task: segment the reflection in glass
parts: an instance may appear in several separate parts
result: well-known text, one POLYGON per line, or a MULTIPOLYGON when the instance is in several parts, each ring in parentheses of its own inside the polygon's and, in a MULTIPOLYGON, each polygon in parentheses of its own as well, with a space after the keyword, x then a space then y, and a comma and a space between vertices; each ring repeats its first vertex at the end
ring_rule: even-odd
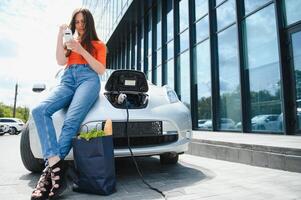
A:
POLYGON ((171 41, 167 44, 167 59, 169 59, 173 57, 174 55, 174 41, 173 40, 171 41))
POLYGON ((167 84, 170 88, 175 89, 174 84, 174 60, 172 59, 168 61, 167 64, 167 84))
POLYGON ((216 9, 217 18, 217 22, 218 30, 220 30, 228 25, 229 25, 235 21, 235 9, 235 0, 228 0, 216 9))
POLYGON ((197 43, 203 40, 207 37, 209 36, 209 27, 208 14, 207 16, 203 18, 199 21, 196 24, 196 41, 197 43))
POLYGON ((133 69, 137 69, 137 43, 135 39, 133 40, 134 44, 134 55, 132 57, 133 61, 132 59, 132 63, 133 69))
POLYGON ((150 11, 147 17, 148 17, 148 31, 147 29, 148 33, 148 55, 151 55, 152 51, 152 18, 151 13, 150 11))
POLYGON ((246 15, 251 12, 270 1, 272 0, 245 0, 245 13, 246 15))
POLYGON ((301 6, 301 1, 299 0, 285 0, 286 19, 287 25, 289 25, 294 23, 300 20, 301 20, 301 14, 300 10, 301 6))
POLYGON ((162 69, 161 65, 159 65, 156 70, 157 70, 157 84, 155 85, 159 86, 162 86, 162 69))
POLYGON ((180 32, 187 28, 189 26, 189 22, 188 7, 188 0, 181 0, 179 4, 179 16, 180 20, 179 18, 180 24, 180 32))
POLYGON ((280 85, 279 59, 277 32, 276 25, 274 4, 271 5, 263 9, 248 17, 245 22, 246 26, 247 54, 247 70, 249 70, 249 74, 251 103, 251 118, 257 117, 252 122, 252 131, 269 131, 278 132, 282 129, 280 117, 282 112, 280 94, 281 94, 280 85), (267 120, 259 117, 263 115, 267 115, 267 120), (276 114, 279 118, 276 123, 274 114, 275 116, 276 114))
POLYGON ((161 1, 158 1, 157 14, 157 28, 156 26, 157 30, 157 48, 160 48, 161 46, 161 37, 162 33, 161 28, 161 1))
POLYGON ((220 115, 219 126, 221 130, 226 130, 241 129, 241 126, 234 126, 241 121, 241 102, 240 95, 239 72, 238 51, 237 38, 236 25, 233 25, 225 30, 218 34, 218 50, 219 72, 220 100, 220 115))
POLYGON ((162 36, 161 27, 161 21, 157 23, 157 48, 160 48, 161 46, 161 42, 162 44, 161 39, 161 34, 162 36))
POLYGON ((205 40, 205 41, 197 45, 197 46, 194 50, 194 57, 196 57, 197 79, 197 86, 198 106, 197 110, 198 120, 198 127, 202 129, 212 129, 212 122, 210 126, 211 114, 211 68, 210 57, 209 44, 209 40, 205 40))
POLYGON ((189 31, 187 28, 187 30, 183 32, 180 36, 180 52, 184 52, 183 51, 189 48, 189 31))
POLYGON ((160 48, 157 52, 156 57, 157 55, 157 66, 160 65, 161 65, 162 57, 161 53, 161 49, 160 48))
POLYGON ((147 70, 148 72, 148 81, 149 79, 151 83, 152 81, 152 56, 150 56, 152 55, 148 56, 146 60, 148 68, 147 70))
POLYGON ((179 87, 181 101, 190 109, 190 72, 189 55, 189 51, 187 51, 183 53, 177 58, 180 58, 180 67, 179 71, 180 77, 180 89, 179 87))
POLYGON ((201 17, 207 13, 208 13, 208 0, 195 0, 195 19, 197 20, 201 17))
POLYGON ((152 82, 152 72, 153 71, 149 70, 147 75, 147 79, 151 82, 152 82))
POLYGON ((225 0, 216 0, 216 5, 218 5, 224 1, 225 0))
POLYGON ((168 0, 169 3, 167 5, 167 41, 171 40, 172 38, 173 40, 174 34, 174 26, 173 21, 174 23, 173 16, 173 12, 171 0, 168 0))
POLYGON ((295 75, 295 79, 296 97, 297 113, 298 129, 301 129, 300 126, 301 128, 301 45, 300 47, 301 41, 301 32, 296 32, 298 33, 293 33, 291 37, 292 39, 293 58, 294 71, 295 75))
MULTIPOLYGON (((142 19, 141 21, 141 25, 140 32, 141 30, 140 34, 141 40, 140 46, 141 56, 141 60, 145 59, 144 58, 144 24, 142 19)), ((143 65, 142 64, 141 69, 143 69, 143 65)))

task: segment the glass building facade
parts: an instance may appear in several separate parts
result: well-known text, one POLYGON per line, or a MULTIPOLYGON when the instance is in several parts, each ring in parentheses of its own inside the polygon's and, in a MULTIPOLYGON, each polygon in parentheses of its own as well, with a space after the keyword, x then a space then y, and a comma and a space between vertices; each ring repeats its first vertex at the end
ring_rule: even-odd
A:
POLYGON ((106 43, 108 47, 108 68, 117 69, 130 69, 143 71, 153 84, 161 86, 166 84, 175 90, 183 103, 190 109, 193 122, 193 130, 225 131, 250 133, 267 133, 293 135, 301 133, 301 11, 301 1, 291 0, 164 0, 101 0, 95 5, 88 5, 95 17, 99 35, 106 43))

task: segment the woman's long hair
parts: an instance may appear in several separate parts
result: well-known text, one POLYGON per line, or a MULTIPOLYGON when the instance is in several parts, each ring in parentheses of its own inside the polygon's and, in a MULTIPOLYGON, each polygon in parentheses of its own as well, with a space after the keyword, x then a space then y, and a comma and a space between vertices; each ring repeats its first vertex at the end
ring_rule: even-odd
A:
MULTIPOLYGON (((81 37, 81 45, 92 55, 94 55, 95 48, 93 46, 91 42, 92 41, 99 41, 96 31, 93 17, 91 13, 88 9, 84 8, 80 9, 76 9, 73 13, 71 21, 69 25, 73 35, 75 32, 75 18, 77 14, 81 13, 83 14, 84 22, 84 33, 81 37)), ((65 54, 68 54, 68 50, 67 53, 65 54)))

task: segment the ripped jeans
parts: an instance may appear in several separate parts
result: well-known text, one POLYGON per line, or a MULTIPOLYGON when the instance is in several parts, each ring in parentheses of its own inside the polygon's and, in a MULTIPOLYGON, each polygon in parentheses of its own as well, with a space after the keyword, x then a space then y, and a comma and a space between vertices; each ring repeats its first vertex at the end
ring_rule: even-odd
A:
POLYGON ((64 69, 60 84, 54 88, 52 90, 49 96, 36 107, 32 111, 32 115, 37 129, 42 149, 44 159, 46 160, 50 157, 55 156, 59 156, 62 160, 67 156, 71 148, 72 139, 76 134, 87 114, 99 96, 100 86, 100 81, 97 73, 87 64, 74 64, 64 69), (68 108, 58 140, 57 139, 55 130, 52 119, 53 113, 63 108, 68 108))

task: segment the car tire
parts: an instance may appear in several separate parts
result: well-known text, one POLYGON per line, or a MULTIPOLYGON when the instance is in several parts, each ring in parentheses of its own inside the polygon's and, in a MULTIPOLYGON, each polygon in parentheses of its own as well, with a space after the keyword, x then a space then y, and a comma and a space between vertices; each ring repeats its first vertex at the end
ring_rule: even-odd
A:
POLYGON ((177 164, 179 156, 177 153, 164 153, 166 154, 161 154, 160 157, 160 163, 164 165, 165 164, 177 164))
POLYGON ((20 142, 20 151, 21 157, 24 167, 28 170, 32 172, 43 172, 41 171, 45 168, 44 164, 44 162, 42 159, 38 159, 33 156, 30 146, 29 135, 29 129, 27 124, 26 126, 22 131, 20 142))
POLYGON ((6 133, 0 133, 0 136, 2 136, 6 133))
POLYGON ((17 133, 17 129, 14 127, 10 127, 9 134, 12 135, 16 135, 17 133))

